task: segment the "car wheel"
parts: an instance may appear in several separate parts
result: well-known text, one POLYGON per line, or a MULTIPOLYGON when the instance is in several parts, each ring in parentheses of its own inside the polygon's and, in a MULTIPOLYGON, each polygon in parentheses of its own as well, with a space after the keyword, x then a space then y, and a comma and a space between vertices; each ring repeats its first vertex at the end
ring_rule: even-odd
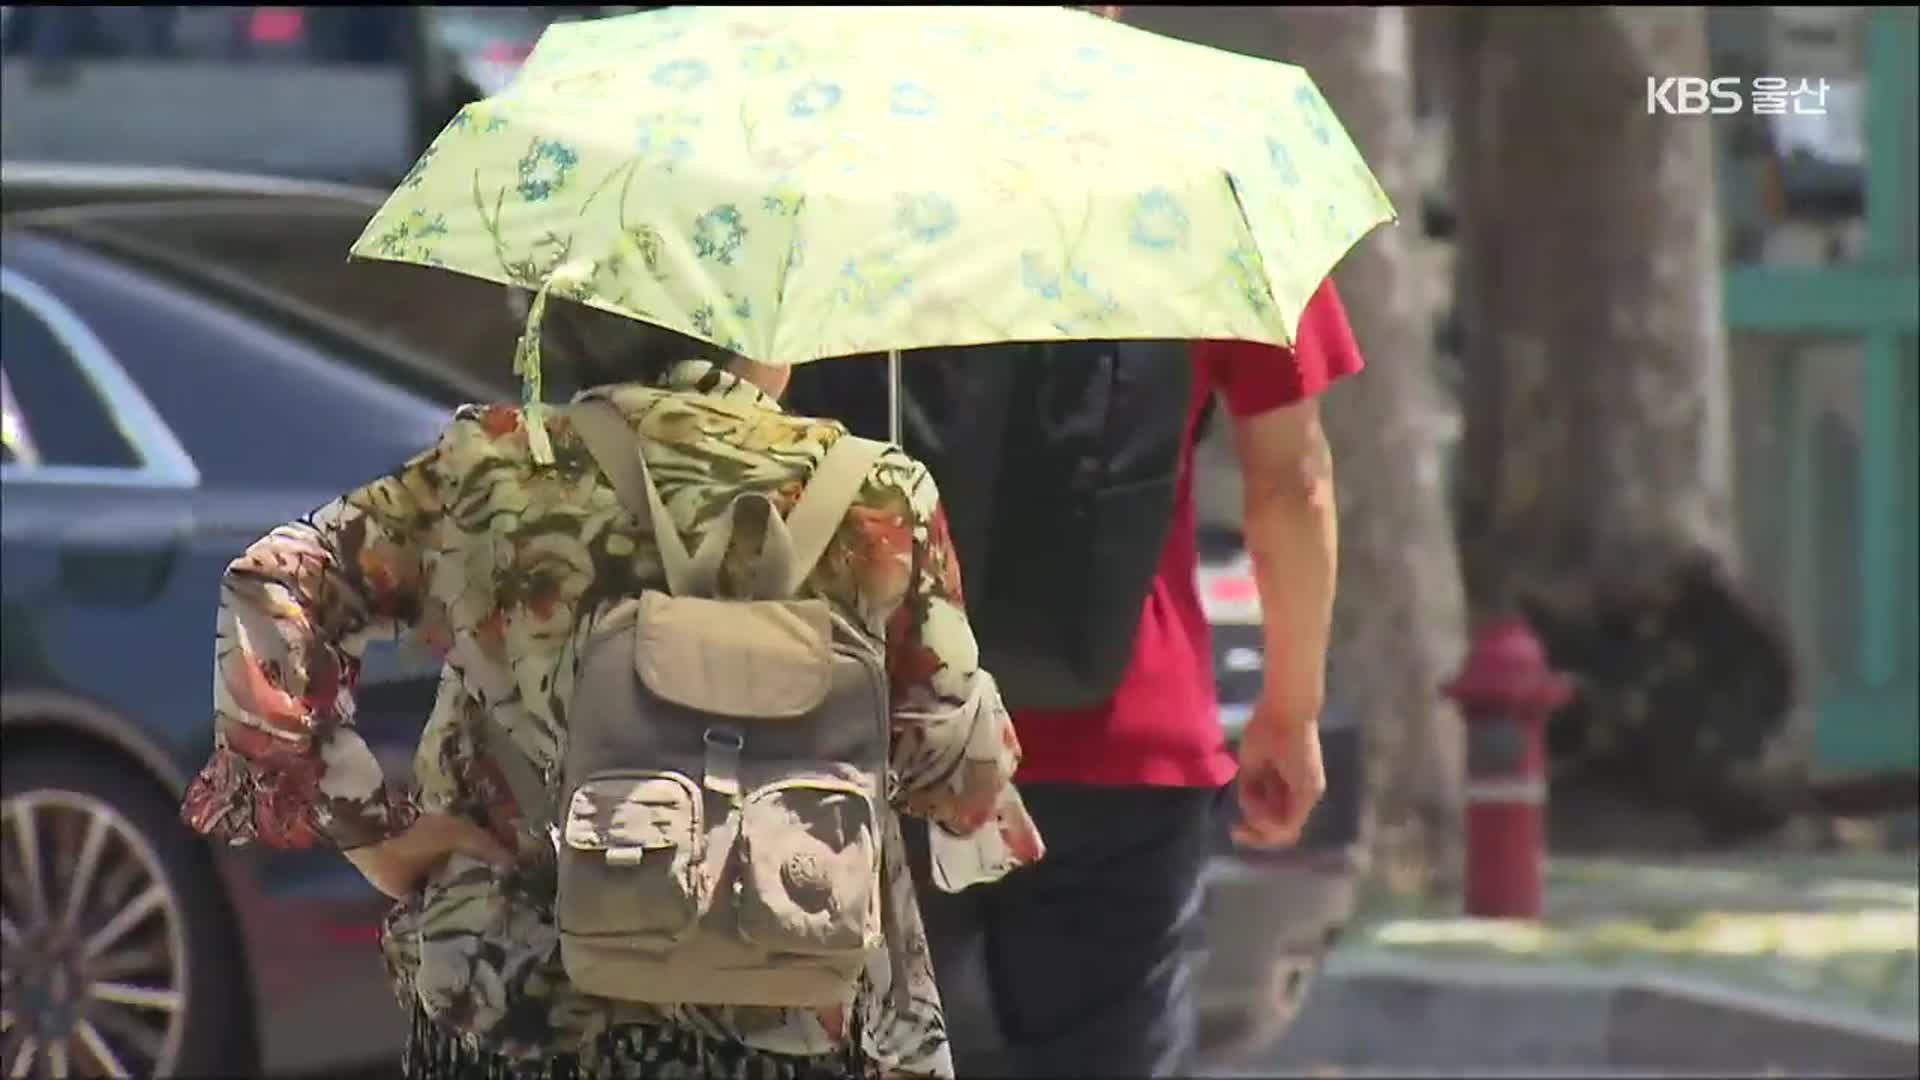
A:
POLYGON ((36 750, 9 755, 0 766, 0 915, 3 925, 4 1034, 0 1034, 0 1065, 10 1077, 248 1075, 256 1068, 247 1003, 248 977, 229 929, 228 908, 200 841, 180 823, 171 802, 148 777, 124 762, 97 754, 36 750))

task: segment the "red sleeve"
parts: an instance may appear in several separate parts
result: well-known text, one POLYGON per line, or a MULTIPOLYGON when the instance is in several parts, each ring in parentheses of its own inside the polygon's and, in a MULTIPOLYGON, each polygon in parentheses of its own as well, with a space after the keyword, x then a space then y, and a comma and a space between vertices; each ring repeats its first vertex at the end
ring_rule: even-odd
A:
POLYGON ((1328 278, 1311 297, 1299 321, 1295 344, 1291 349, 1244 341, 1199 341, 1192 346, 1192 356, 1214 387, 1222 392, 1232 417, 1244 418, 1317 396, 1337 379, 1360 372, 1364 363, 1332 281, 1328 278))

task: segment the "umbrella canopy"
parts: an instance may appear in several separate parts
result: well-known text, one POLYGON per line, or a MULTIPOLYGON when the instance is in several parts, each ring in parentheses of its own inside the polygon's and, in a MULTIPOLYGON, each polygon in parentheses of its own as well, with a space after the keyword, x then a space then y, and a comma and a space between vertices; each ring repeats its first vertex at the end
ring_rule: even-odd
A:
POLYGON ((929 347, 1049 339, 1228 338, 1286 344, 1313 289, 1361 236, 1394 214, 1381 188, 1303 69, 1175 41, 1066 8, 901 7, 675 8, 552 27, 507 90, 465 108, 424 154, 352 248, 356 256, 427 264, 567 297, 672 329, 767 363, 797 363, 828 356, 929 347))

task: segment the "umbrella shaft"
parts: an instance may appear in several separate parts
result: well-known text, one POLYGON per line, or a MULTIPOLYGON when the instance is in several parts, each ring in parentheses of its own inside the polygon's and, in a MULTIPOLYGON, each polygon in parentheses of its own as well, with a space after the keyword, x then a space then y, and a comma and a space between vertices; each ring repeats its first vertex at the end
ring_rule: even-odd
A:
POLYGON ((888 352, 888 383, 889 441, 897 446, 902 445, 902 403, 901 399, 902 385, 901 352, 896 349, 888 352))

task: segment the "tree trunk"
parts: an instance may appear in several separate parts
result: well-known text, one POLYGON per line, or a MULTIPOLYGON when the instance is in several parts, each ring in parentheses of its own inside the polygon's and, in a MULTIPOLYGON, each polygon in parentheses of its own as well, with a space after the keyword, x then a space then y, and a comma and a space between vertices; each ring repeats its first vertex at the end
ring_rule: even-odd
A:
POLYGON ((1442 95, 1453 104, 1454 160, 1462 227, 1460 291, 1467 348, 1466 490, 1462 502, 1462 540, 1471 610, 1480 618, 1520 610, 1531 616, 1555 658, 1585 681, 1574 722, 1560 724, 1560 756, 1611 761, 1643 793, 1696 799, 1741 759, 1753 760, 1783 721, 1791 696, 1785 646, 1738 590, 1727 364, 1713 147, 1707 118, 1649 114, 1647 80, 1708 72, 1704 12, 1700 8, 1455 9, 1458 82, 1442 95))
POLYGON ((1442 440, 1449 418, 1432 373, 1432 293, 1417 271, 1420 195, 1412 166, 1415 135, 1407 17, 1400 8, 1143 7, 1126 9, 1127 22, 1175 37, 1306 66, 1385 188, 1403 221, 1365 237, 1334 274, 1369 366, 1364 374, 1330 392, 1324 411, 1336 465, 1342 547, 1328 692, 1362 724, 1367 837, 1376 866, 1391 885, 1443 892, 1454 889, 1459 875, 1464 749, 1458 718, 1436 691, 1462 657, 1464 601, 1446 495, 1442 440))
POLYGON ((1465 294, 1478 389, 1468 437, 1474 478, 1468 578, 1476 608, 1503 608, 1536 579, 1552 582, 1572 567, 1667 566, 1684 553, 1703 552, 1729 565, 1733 558, 1727 373, 1711 134, 1705 120, 1648 113, 1646 78, 1706 71, 1704 13, 1698 8, 1460 9, 1473 41, 1456 126, 1468 267, 1465 294))

